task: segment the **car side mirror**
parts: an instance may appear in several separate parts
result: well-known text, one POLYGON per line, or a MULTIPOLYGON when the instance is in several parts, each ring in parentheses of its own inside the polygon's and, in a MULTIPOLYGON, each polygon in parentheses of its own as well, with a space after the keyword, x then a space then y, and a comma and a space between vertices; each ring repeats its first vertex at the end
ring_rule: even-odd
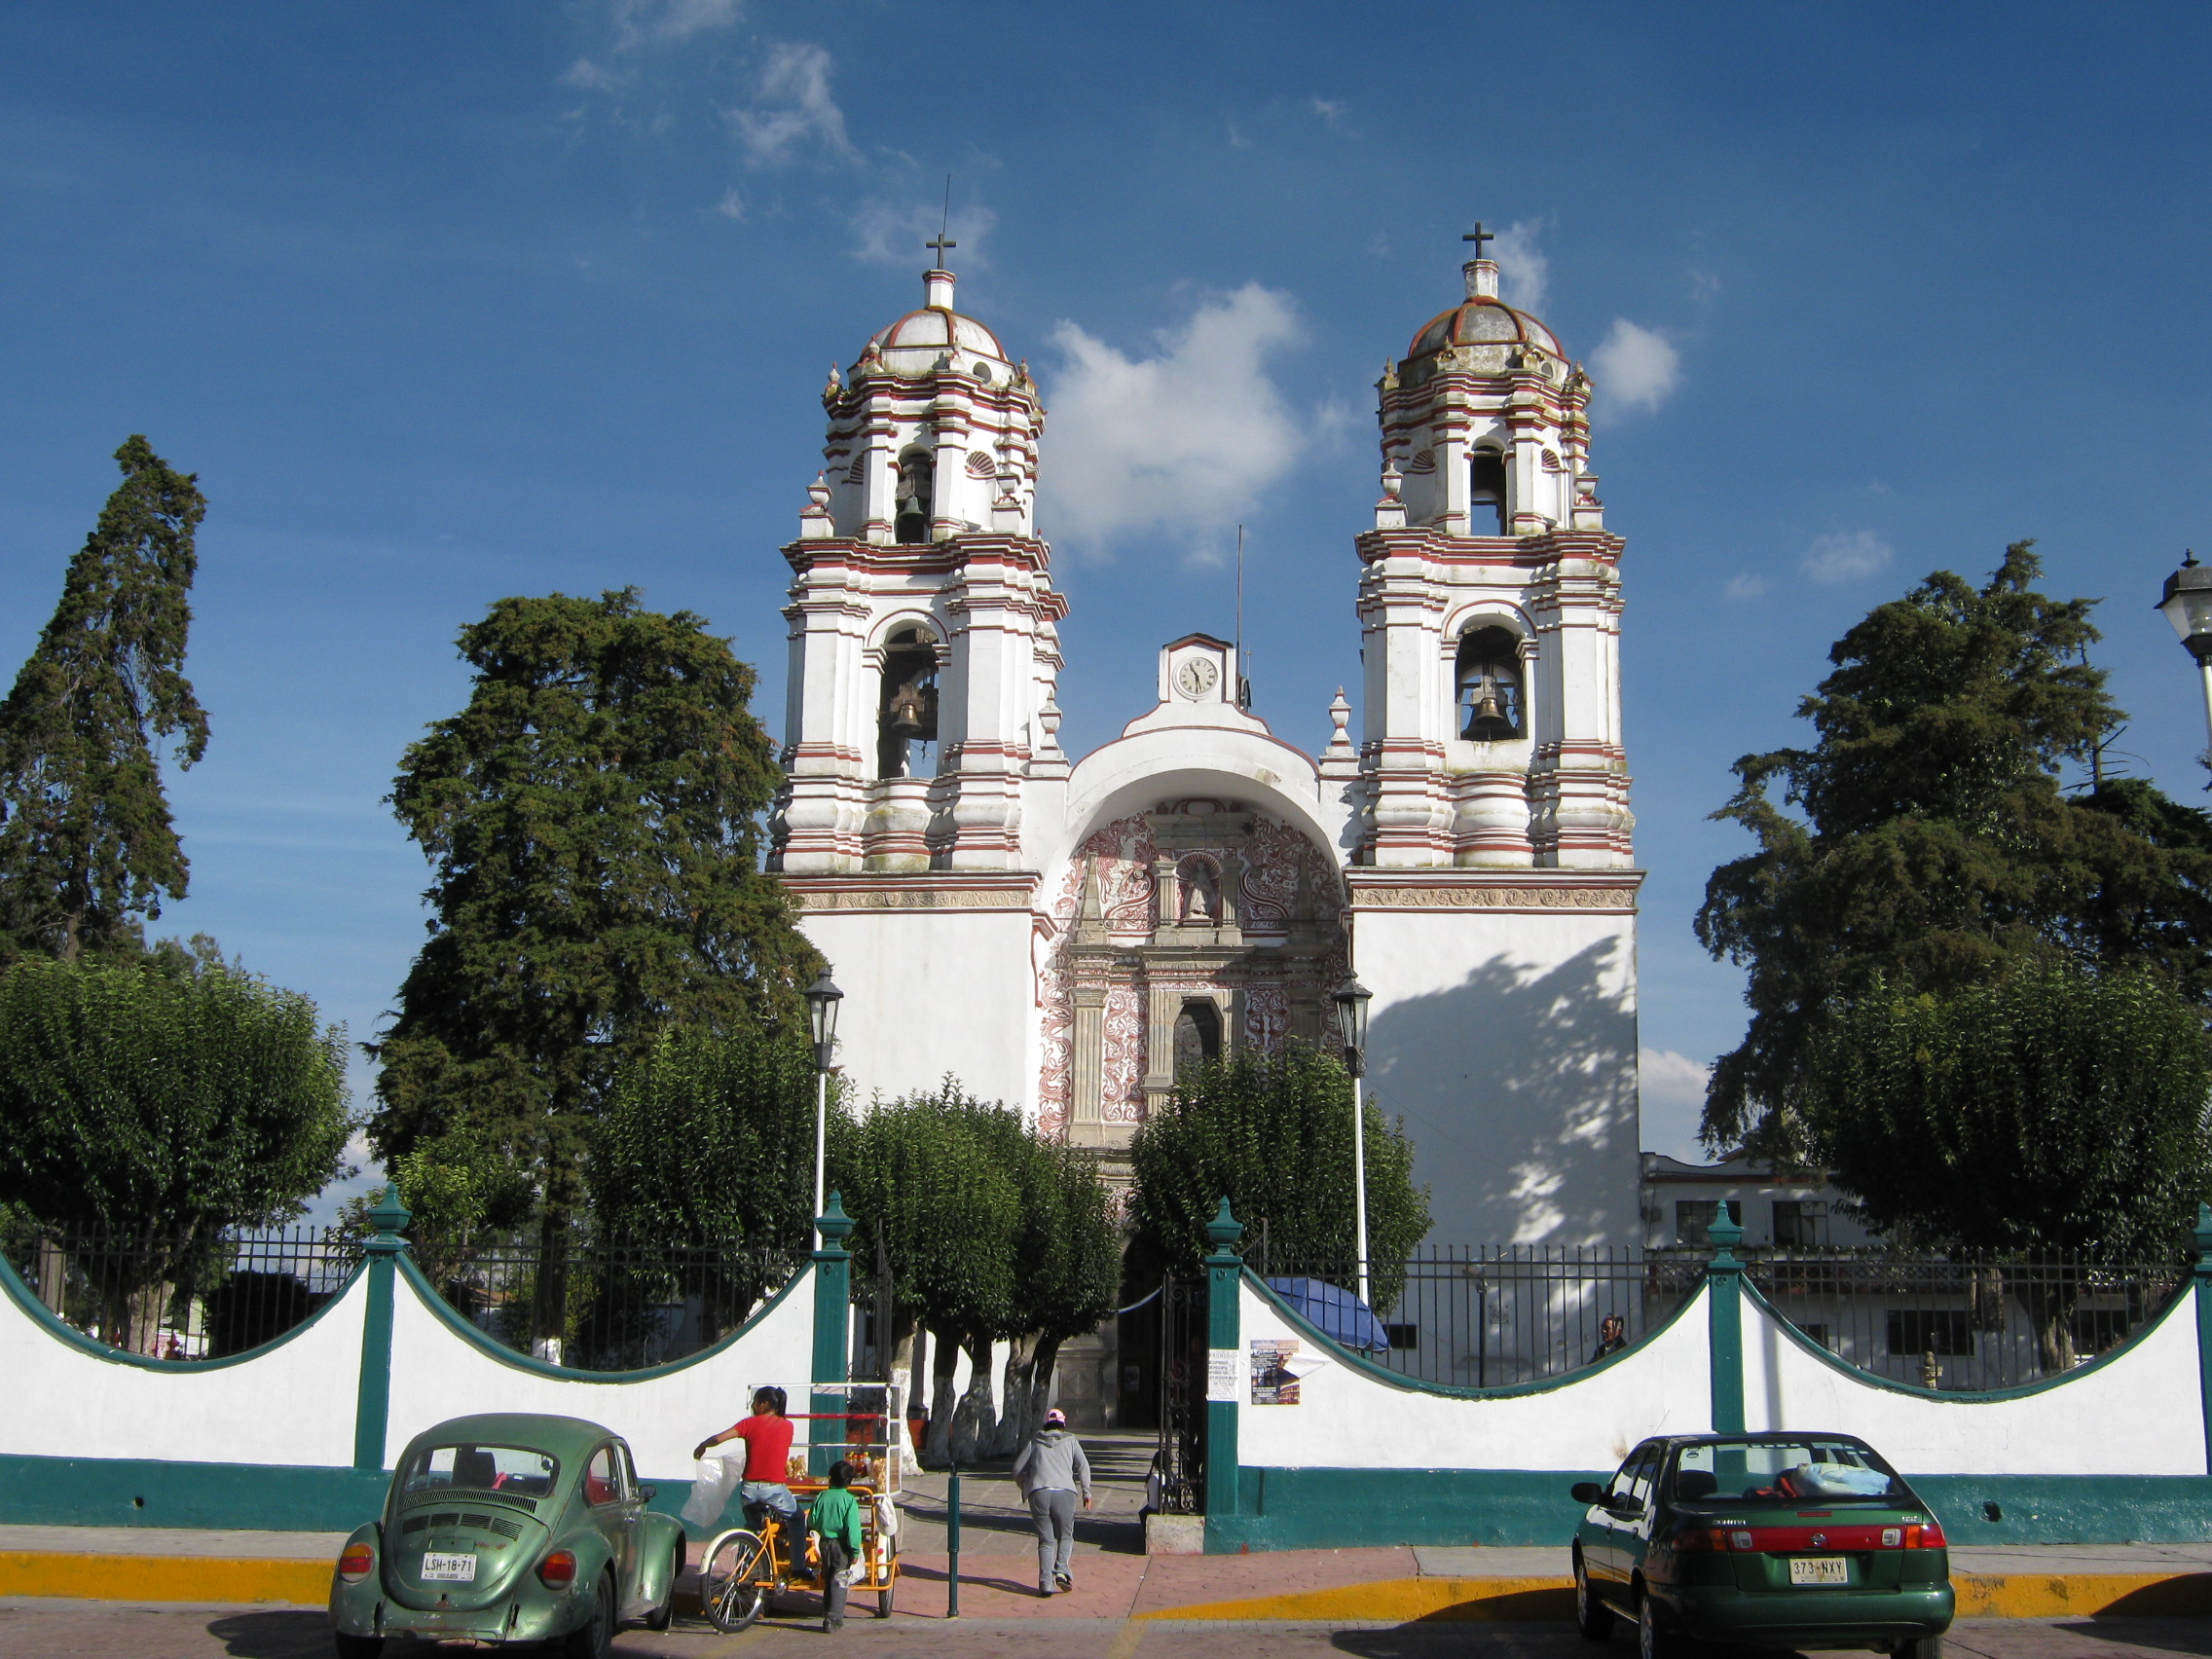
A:
POLYGON ((641 1500, 648 1503, 652 1501, 656 1495, 656 1487, 651 1484, 641 1484, 638 1489, 641 1500))
POLYGON ((1600 1484, 1592 1482, 1579 1482, 1570 1487, 1570 1496, 1574 1501, 1587 1505, 1595 1505, 1601 1502, 1604 1496, 1604 1489, 1600 1484))

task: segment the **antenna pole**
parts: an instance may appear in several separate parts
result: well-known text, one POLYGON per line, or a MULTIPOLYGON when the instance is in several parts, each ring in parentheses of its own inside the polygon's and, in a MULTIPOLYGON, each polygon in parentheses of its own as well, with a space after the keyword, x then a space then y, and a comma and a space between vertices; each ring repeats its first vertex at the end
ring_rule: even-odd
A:
POLYGON ((1248 678, 1245 674, 1242 634, 1244 557, 1244 526, 1240 523, 1237 528, 1235 578, 1235 623, 1236 685, 1233 688, 1236 706, 1240 709, 1246 708, 1248 701, 1248 678))

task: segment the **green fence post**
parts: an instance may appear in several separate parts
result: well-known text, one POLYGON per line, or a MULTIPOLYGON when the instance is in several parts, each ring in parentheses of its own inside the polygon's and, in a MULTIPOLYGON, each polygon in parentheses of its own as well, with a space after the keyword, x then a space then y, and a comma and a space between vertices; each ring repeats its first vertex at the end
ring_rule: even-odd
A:
POLYGON ((1226 1367, 1228 1377, 1240 1382, 1244 1374, 1240 1351, 1239 1295, 1243 1263, 1234 1250, 1244 1229, 1234 1217, 1225 1196, 1215 1218, 1205 1228, 1214 1250, 1204 1259, 1208 1273, 1208 1360, 1203 1506, 1210 1526, 1213 1519, 1236 1515, 1239 1503, 1238 1402, 1235 1391, 1228 1400, 1218 1399, 1214 1377, 1226 1367))
POLYGON ((2212 1474, 2212 1205, 2200 1202, 2194 1236, 2196 1252, 2194 1278, 2199 1350, 2200 1393, 2208 1474, 2212 1474))
POLYGON ((1708 1264, 1710 1388, 1713 1430, 1716 1433, 1742 1433, 1745 1426, 1742 1307, 1743 1265, 1733 1252, 1745 1236, 1742 1225, 1735 1219, 1728 1201, 1717 1203, 1715 1215, 1707 1235, 1715 1251, 1708 1264))
POLYGON ((353 1465, 358 1470, 382 1472, 387 1433, 397 1259, 409 1247, 400 1231, 413 1219, 401 1200, 395 1183, 387 1183, 379 1203, 366 1215, 374 1231, 363 1246, 367 1252, 366 1306, 358 1373, 353 1465))
MULTIPOLYGON (((813 1346, 810 1381, 815 1384, 845 1383, 848 1380, 850 1330, 850 1255, 844 1244, 856 1225, 842 1208, 840 1194, 831 1191, 816 1226, 822 1243, 811 1255, 814 1268, 813 1346)), ((814 1475, 825 1476, 841 1452, 846 1424, 839 1420, 834 1442, 819 1432, 809 1432, 809 1468, 814 1475)), ((815 1392, 807 1409, 812 1413, 842 1414, 846 1408, 845 1395, 815 1392)))

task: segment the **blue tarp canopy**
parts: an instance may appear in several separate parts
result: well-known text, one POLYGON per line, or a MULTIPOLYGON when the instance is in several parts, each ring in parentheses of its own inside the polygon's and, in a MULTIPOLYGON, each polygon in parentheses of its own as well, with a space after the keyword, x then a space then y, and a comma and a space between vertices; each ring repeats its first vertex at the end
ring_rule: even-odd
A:
POLYGON ((1267 1278, 1266 1285, 1295 1310, 1337 1343, 1348 1348, 1376 1352, 1388 1351, 1390 1345, 1382 1322, 1353 1293, 1324 1281, 1304 1277, 1267 1278))

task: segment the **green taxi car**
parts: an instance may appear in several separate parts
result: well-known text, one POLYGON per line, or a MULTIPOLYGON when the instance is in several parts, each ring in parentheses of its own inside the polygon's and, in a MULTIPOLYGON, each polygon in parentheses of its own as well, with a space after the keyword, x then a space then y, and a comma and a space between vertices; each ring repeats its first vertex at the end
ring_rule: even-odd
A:
POLYGON ((1933 1512, 1867 1444, 1850 1435, 1794 1432, 1654 1438, 1637 1447, 1607 1484, 1577 1483, 1570 1495, 1588 1507, 1572 1544, 1577 1622, 1584 1637, 1604 1641, 1618 1617, 1636 1623, 1644 1659, 1682 1654, 1700 1641, 1782 1648, 1868 1648, 1907 1659, 1937 1659, 1955 1608, 1943 1531, 1933 1512))
POLYGON ((388 1638, 468 1639, 484 1642, 560 1641, 575 1659, 606 1659, 620 1622, 639 1620, 655 1630, 667 1629, 686 1544, 680 1521, 645 1510, 653 1489, 637 1483, 627 1443, 601 1424, 564 1417, 498 1413, 451 1419, 414 1438, 399 1458, 382 1516, 351 1534, 334 1570, 329 1605, 338 1659, 377 1659, 388 1638))

